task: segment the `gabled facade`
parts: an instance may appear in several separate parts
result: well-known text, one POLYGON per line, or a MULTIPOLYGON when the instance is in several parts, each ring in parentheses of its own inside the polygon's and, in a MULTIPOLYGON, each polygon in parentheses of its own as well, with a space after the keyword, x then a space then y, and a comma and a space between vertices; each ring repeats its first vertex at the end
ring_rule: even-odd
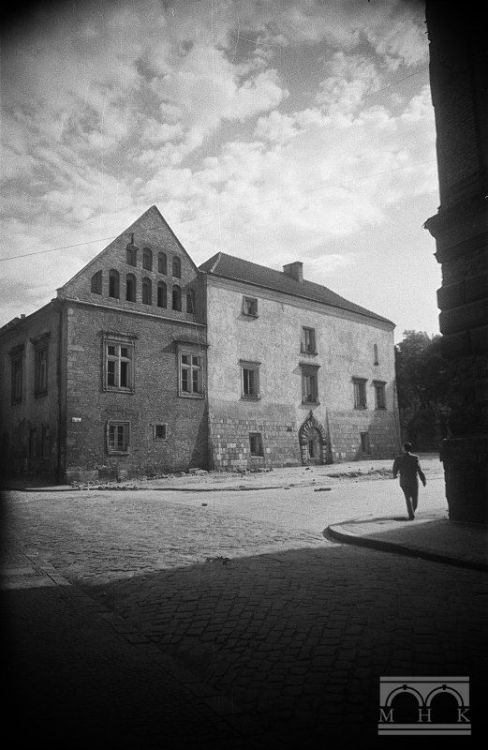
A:
POLYGON ((289 264, 280 272, 220 253, 199 267, 205 272, 209 355, 208 394, 210 461, 215 468, 291 465, 394 456, 399 446, 399 426, 395 387, 393 323, 340 297, 327 288, 304 280, 302 263, 289 264))
POLYGON ((283 273, 219 253, 198 269, 154 205, 59 290, 55 299, 34 314, 10 322, 0 330, 1 432, 3 469, 19 477, 34 474, 67 481, 159 474, 199 467, 243 469, 391 456, 398 450, 399 433, 394 381, 393 324, 316 284, 304 280, 300 262, 288 265, 283 273))
POLYGON ((196 266, 171 231, 156 207, 152 207, 58 291, 57 298, 37 313, 6 325, 1 331, 2 371, 2 438, 10 464, 18 474, 44 474, 66 480, 151 474, 207 465, 206 364, 206 331, 202 291, 196 266), (36 385, 38 353, 45 346, 48 372, 41 391, 36 385))

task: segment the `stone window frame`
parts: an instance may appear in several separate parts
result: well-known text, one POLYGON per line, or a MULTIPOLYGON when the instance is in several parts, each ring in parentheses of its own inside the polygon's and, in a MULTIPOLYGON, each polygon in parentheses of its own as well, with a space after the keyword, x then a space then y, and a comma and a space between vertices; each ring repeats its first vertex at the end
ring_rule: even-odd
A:
POLYGON ((361 452, 370 455, 371 451, 370 436, 369 431, 360 431, 360 444, 361 452))
POLYGON ((317 354, 316 337, 316 329, 312 327, 302 326, 301 334, 300 351, 301 353, 315 355, 317 354))
POLYGON ((115 420, 109 419, 106 424, 106 451, 108 455, 126 455, 130 453, 131 443, 131 424, 129 420, 115 420), (111 434, 111 428, 114 428, 114 438, 112 443, 111 434), (119 445, 119 434, 122 438, 122 445, 119 445), (116 435, 115 429, 117 429, 117 438, 116 435))
POLYGON ((134 244, 134 235, 132 232, 131 237, 131 241, 126 247, 126 260, 127 264, 133 267, 137 267, 137 258, 138 248, 134 244))
POLYGON ((375 342, 373 345, 373 363, 375 366, 379 365, 379 361, 378 346, 375 342))
POLYGON ((262 433, 258 432, 249 432, 249 448, 250 456, 255 457, 264 457, 264 449, 263 442, 262 433))
POLYGON ((367 394, 366 390, 367 378, 353 377, 352 380, 353 387, 354 409, 362 410, 367 409, 367 394))
POLYGON ((172 285, 172 310, 180 312, 182 311, 182 295, 181 288, 178 284, 172 285))
POLYGON ((179 397, 189 399, 203 399, 205 396, 204 354, 199 344, 181 343, 177 343, 177 392, 179 397), (184 360, 189 357, 189 361, 184 360))
POLYGON ((195 292, 193 288, 188 288, 186 296, 186 309, 187 313, 191 314, 195 314, 195 292))
POLYGON ((373 380, 373 385, 375 392, 375 408, 378 410, 386 410, 387 407, 386 402, 386 381, 373 380))
POLYGON ((135 336, 130 334, 123 334, 108 332, 102 332, 102 390, 106 392, 113 392, 134 394, 135 390, 135 336), (128 374, 128 386, 120 386, 121 374, 121 363, 129 361, 128 374), (117 384, 113 385, 109 385, 108 381, 109 377, 109 362, 114 360, 117 364, 115 370, 115 377, 117 384), (117 354, 109 354, 108 347, 113 346, 117 349, 117 354), (122 356, 122 348, 127 348, 130 353, 128 357, 122 356))
POLYGON ((318 372, 320 365, 311 364, 312 363, 306 363, 300 363, 302 390, 302 404, 312 405, 319 405, 319 391, 318 372))
POLYGON ((48 394, 49 378, 49 346, 50 332, 31 340, 34 351, 34 394, 35 398, 42 397, 48 394))
POLYGON ((242 315, 248 317, 255 318, 259 317, 258 310, 258 299, 255 297, 243 296, 242 301, 242 315))
POLYGON ((252 401, 256 401, 261 398, 260 383, 260 372, 261 362, 245 360, 239 360, 241 393, 240 398, 243 400, 252 401))
POLYGON ((157 307, 167 309, 167 284, 163 281, 159 281, 157 285, 157 307))
POLYGON ((24 376, 24 357, 25 349, 24 344, 21 344, 12 348, 9 353, 10 359, 11 387, 11 404, 13 405, 21 403, 23 398, 24 376))

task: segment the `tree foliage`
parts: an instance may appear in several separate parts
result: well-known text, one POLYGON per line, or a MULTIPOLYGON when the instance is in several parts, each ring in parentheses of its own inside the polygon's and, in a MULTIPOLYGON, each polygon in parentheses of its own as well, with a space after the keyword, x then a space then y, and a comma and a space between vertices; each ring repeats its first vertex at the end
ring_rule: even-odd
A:
POLYGON ((447 424, 449 396, 451 377, 449 362, 441 356, 441 335, 429 337, 428 333, 406 330, 402 341, 395 347, 396 355, 396 371, 399 412, 403 435, 415 444, 416 448, 422 450, 436 450, 439 442, 447 433, 447 424))

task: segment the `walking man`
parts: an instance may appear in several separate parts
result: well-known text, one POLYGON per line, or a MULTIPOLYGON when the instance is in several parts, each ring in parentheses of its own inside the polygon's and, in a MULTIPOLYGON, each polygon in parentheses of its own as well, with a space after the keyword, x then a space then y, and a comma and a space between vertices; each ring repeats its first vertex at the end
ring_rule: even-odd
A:
POLYGON ((426 482, 426 478, 420 467, 418 456, 412 454, 412 447, 411 443, 407 442, 403 446, 403 453, 395 459, 393 466, 393 478, 396 478, 400 473, 400 485, 404 493, 406 502, 409 520, 414 520, 418 502, 418 482, 417 475, 419 476, 425 488, 426 482))

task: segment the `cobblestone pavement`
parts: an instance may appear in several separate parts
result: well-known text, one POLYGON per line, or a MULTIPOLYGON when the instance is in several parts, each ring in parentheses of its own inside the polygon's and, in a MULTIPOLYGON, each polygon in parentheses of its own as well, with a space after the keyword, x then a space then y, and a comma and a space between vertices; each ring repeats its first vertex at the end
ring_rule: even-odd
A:
MULTIPOLYGON (((45 560, 67 579, 135 629, 147 643, 169 655, 225 697, 232 722, 254 747, 270 747, 278 736, 282 747, 304 745, 304 737, 319 737, 335 731, 342 739, 362 737, 364 746, 374 746, 378 716, 378 683, 380 675, 468 675, 471 679, 474 735, 483 731, 482 697, 487 693, 486 573, 327 542, 321 532, 329 524, 353 515, 345 492, 318 493, 303 487, 296 496, 274 490, 259 494, 221 493, 197 497, 180 493, 104 493, 12 494, 9 532, 33 559, 45 560)), ((375 482, 376 487, 366 486, 351 500, 374 514, 385 508, 405 513, 393 483, 375 482)), ((429 503, 427 490, 420 502, 429 503)))

